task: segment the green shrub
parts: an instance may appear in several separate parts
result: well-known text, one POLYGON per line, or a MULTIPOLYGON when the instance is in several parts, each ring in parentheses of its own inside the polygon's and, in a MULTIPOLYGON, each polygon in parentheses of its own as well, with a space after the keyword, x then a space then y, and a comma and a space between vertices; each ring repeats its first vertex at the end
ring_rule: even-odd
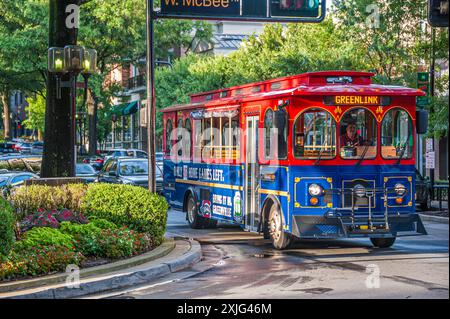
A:
POLYGON ((10 199, 18 215, 17 218, 22 219, 28 215, 32 214, 39 210, 51 211, 52 210, 61 210, 66 209, 79 212, 82 200, 87 190, 87 185, 81 184, 67 184, 69 185, 57 186, 33 185, 25 187, 20 187, 14 190, 10 195, 10 199))
POLYGON ((70 235, 76 250, 80 252, 86 256, 104 257, 103 248, 100 246, 99 239, 101 236, 102 229, 96 226, 92 223, 82 225, 66 222, 61 223, 60 231, 65 234, 70 235))
MULTIPOLYGON (((150 237, 135 232, 125 228, 119 229, 116 227, 103 229, 97 226, 93 223, 82 225, 63 222, 60 229, 64 233, 70 235, 73 239, 76 250, 87 256, 104 257, 113 259, 132 256, 148 250, 154 245, 150 237)), ((97 224, 101 226, 107 226, 116 225, 101 219, 96 219, 97 224)))
POLYGON ((23 234, 23 239, 15 243, 15 249, 18 251, 25 251, 30 250, 35 247, 54 246, 60 246, 68 248, 74 250, 73 239, 71 235, 65 234, 58 230, 52 228, 44 227, 42 228, 35 228, 23 234))
POLYGON ((99 218, 95 216, 91 216, 93 217, 89 218, 90 223, 101 229, 116 229, 119 227, 113 223, 107 220, 99 218))
POLYGON ((7 256, 14 242, 15 237, 14 232, 14 226, 15 222, 13 210, 10 204, 2 198, 0 196, 0 261, 3 256, 7 256))
POLYGON ((149 193, 146 189, 139 187, 127 185, 97 184, 90 184, 81 206, 82 212, 87 216, 94 216, 108 220, 120 226, 126 226, 139 232, 149 233, 156 244, 160 244, 163 240, 166 228, 168 205, 165 199, 158 195, 149 193))
POLYGON ((33 247, 29 250, 23 251, 21 250, 17 251, 13 250, 5 261, 0 263, 0 280, 16 278, 27 276, 34 276, 59 271, 65 271, 67 266, 72 264, 76 265, 80 265, 84 258, 84 256, 70 248, 62 246, 47 246, 45 247, 33 247))

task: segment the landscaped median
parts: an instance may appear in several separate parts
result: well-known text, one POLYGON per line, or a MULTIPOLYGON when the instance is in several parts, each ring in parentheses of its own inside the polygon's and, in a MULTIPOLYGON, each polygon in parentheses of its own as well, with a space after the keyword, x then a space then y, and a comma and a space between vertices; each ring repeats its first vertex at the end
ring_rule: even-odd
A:
POLYGON ((35 185, 18 188, 6 199, 0 198, 0 283, 22 280, 66 271, 67 266, 76 266, 82 269, 122 260, 147 253, 163 243, 166 226, 168 205, 163 197, 153 194, 142 188, 125 185, 93 184, 88 185, 73 184, 54 187, 35 185))

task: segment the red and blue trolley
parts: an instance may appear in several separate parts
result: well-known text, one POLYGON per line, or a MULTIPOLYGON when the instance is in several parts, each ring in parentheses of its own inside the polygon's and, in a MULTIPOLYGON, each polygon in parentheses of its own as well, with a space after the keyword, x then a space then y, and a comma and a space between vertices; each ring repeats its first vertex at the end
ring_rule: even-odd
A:
POLYGON ((415 166, 417 134, 426 131, 426 113, 416 110, 416 97, 425 94, 420 90, 402 87, 372 84, 373 73, 342 71, 309 73, 192 95, 190 104, 174 106, 163 110, 164 128, 164 194, 172 207, 186 212, 187 222, 194 228, 215 227, 218 220, 240 224, 244 230, 263 233, 266 238, 271 238, 275 247, 281 249, 287 247, 293 238, 339 238, 368 237, 376 247, 390 247, 398 236, 427 234, 415 208, 415 166))

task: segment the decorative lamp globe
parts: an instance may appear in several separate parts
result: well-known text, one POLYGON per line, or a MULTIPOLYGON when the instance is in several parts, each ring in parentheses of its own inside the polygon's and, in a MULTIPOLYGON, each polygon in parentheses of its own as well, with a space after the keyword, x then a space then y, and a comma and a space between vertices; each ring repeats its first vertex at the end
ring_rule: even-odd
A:
POLYGON ((83 71, 83 67, 84 53, 85 50, 84 47, 80 46, 69 45, 64 48, 64 53, 66 66, 66 70, 71 72, 75 72, 77 73, 83 71))
POLYGON ((53 47, 48 50, 48 71, 51 73, 59 74, 66 73, 65 65, 65 61, 64 48, 53 47))
POLYGON ((97 51, 94 49, 85 49, 84 52, 83 66, 83 70, 82 73, 91 75, 95 73, 97 68, 97 51))

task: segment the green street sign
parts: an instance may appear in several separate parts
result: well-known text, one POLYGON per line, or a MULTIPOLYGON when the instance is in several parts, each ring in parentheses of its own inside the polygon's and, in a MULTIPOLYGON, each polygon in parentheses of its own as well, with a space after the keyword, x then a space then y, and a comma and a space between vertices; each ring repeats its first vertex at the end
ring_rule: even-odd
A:
POLYGON ((417 97, 417 107, 422 108, 426 107, 430 102, 429 96, 430 92, 430 74, 427 72, 418 72, 417 83, 417 88, 423 91, 428 95, 424 96, 421 96, 417 97))
POLYGON ((156 18, 161 18, 215 20, 232 20, 237 21, 244 20, 249 21, 272 22, 320 22, 325 18, 326 10, 326 0, 161 0, 161 10, 156 13, 156 18))

